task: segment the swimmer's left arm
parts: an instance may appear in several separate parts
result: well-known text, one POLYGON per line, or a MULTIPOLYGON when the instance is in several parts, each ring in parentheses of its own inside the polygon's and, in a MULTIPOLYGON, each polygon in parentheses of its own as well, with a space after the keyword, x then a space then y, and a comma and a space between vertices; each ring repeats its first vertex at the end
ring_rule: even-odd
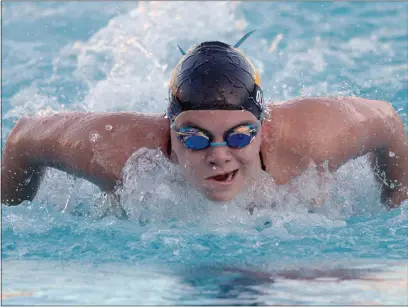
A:
MULTIPOLYGON (((376 148, 374 151, 376 155, 376 159, 373 164, 376 175, 379 181, 383 186, 383 201, 387 202, 390 208, 399 206, 404 200, 408 200, 408 139, 402 119, 397 116, 392 124, 393 127, 384 141, 387 145, 387 146, 376 148)), ((383 127, 377 127, 380 129, 383 127)))
POLYGON ((317 152, 324 157, 323 150, 331 152, 333 157, 327 158, 333 169, 337 169, 341 165, 350 159, 370 153, 374 153, 376 158, 373 167, 378 179, 383 186, 383 192, 382 196, 383 200, 390 208, 399 206, 403 201, 408 199, 408 139, 404 124, 401 118, 396 112, 390 103, 353 97, 347 97, 340 100, 341 104, 338 110, 334 106, 333 111, 340 111, 336 119, 332 119, 331 124, 334 129, 340 128, 339 122, 343 121, 343 128, 340 133, 334 133, 334 142, 329 142, 329 148, 322 146, 321 150, 317 152))
POLYGON ((383 186, 383 201, 387 202, 390 207, 395 207, 408 198, 408 140, 404 124, 390 103, 354 97, 326 98, 318 98, 301 98, 276 105, 271 105, 269 116, 263 126, 264 141, 261 148, 264 161, 267 170, 274 178, 277 184, 286 184, 306 170, 311 164, 315 164, 317 169, 328 170, 332 173, 349 160, 373 152, 375 157, 374 169, 383 186))

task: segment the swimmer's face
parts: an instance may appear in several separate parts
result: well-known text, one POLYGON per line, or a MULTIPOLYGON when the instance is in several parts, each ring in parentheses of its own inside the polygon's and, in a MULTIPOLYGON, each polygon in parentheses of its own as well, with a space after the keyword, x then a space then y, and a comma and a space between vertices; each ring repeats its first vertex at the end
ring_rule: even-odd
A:
MULTIPOLYGON (((175 154, 179 164, 184 169, 184 177, 188 181, 198 190, 209 199, 217 201, 228 201, 233 199, 244 187, 248 183, 253 182, 253 178, 261 171, 260 153, 261 139, 261 128, 259 127, 257 135, 250 144, 242 148, 231 148, 227 146, 211 147, 202 150, 196 151, 191 150, 185 147, 178 138, 174 130, 171 130, 171 141, 173 154, 175 154)), ((174 128, 179 129, 183 127, 192 126, 205 130, 212 134, 213 138, 212 142, 224 142, 224 134, 229 130, 241 124, 251 123, 257 125, 258 121, 254 115, 247 111, 233 110, 201 110, 197 111, 186 111, 180 114, 176 119, 174 128)))

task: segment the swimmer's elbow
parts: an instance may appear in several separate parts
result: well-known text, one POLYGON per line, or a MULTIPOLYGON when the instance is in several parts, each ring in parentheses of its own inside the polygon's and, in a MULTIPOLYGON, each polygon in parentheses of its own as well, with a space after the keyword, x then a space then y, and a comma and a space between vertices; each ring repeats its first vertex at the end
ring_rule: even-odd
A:
POLYGON ((2 196, 2 200, 1 201, 2 205, 11 206, 16 206, 22 203, 24 201, 20 199, 9 198, 2 196))
POLYGON ((383 188, 382 200, 384 204, 389 208, 387 209, 392 209, 400 207, 403 203, 408 202, 408 186, 406 186, 402 185, 396 188, 391 188, 389 184, 387 186, 383 188))
POLYGON ((29 194, 25 194, 23 190, 18 188, 13 188, 12 192, 7 186, 3 188, 2 187, 1 196, 1 201, 2 205, 12 206, 16 206, 21 204, 23 201, 27 200, 31 201, 34 197, 34 193, 29 194))

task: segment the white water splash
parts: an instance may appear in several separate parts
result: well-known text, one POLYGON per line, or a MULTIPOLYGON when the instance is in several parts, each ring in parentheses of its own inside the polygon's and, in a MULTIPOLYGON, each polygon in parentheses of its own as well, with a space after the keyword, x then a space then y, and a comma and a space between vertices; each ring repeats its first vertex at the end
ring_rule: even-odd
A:
MULTIPOLYGON (((392 56, 393 44, 399 46, 404 43, 397 40, 385 44, 386 39, 406 33, 394 26, 395 20, 390 19, 390 24, 385 28, 379 23, 374 23, 368 34, 352 35, 346 39, 339 36, 329 39, 324 35, 335 29, 348 26, 358 12, 351 12, 350 20, 336 17, 331 20, 325 18, 326 10, 305 14, 311 10, 300 8, 302 4, 280 3, 265 3, 258 5, 234 2, 202 2, 198 11, 195 2, 140 2, 136 9, 131 6, 114 17, 87 40, 70 42, 62 48, 52 60, 52 75, 48 81, 64 77, 69 81, 81 81, 88 89, 84 98, 64 107, 54 96, 42 93, 35 82, 19 91, 11 100, 12 108, 5 116, 6 120, 22 116, 44 114, 63 110, 108 111, 126 110, 148 112, 162 112, 166 106, 167 86, 172 68, 181 57, 177 48, 178 43, 185 49, 204 40, 220 40, 232 43, 251 27, 255 27, 257 23, 251 19, 255 16, 262 17, 262 27, 278 28, 275 36, 281 33, 284 38, 276 48, 273 54, 269 53, 270 43, 260 31, 252 38, 254 42, 243 45, 242 49, 254 62, 264 76, 264 89, 275 99, 294 98, 300 85, 304 95, 337 94, 350 94, 351 90, 347 82, 339 81, 336 74, 326 74, 333 62, 347 68, 344 72, 350 80, 362 86, 390 86, 381 78, 386 71, 386 79, 399 89, 406 73, 402 74, 406 64, 381 65, 380 69, 371 65, 366 56, 368 51, 382 58, 392 56), (357 75, 348 75, 348 69, 360 68, 357 75), (307 28, 316 32, 312 37, 303 35, 307 28), (299 23, 293 23, 288 15, 299 19, 299 23), (394 78, 396 74, 401 74, 402 78, 394 78), (248 9, 251 15, 243 14, 248 9)), ((264 179, 262 199, 253 206, 255 217, 259 208, 274 207, 274 214, 280 210, 305 212, 311 211, 334 218, 341 218, 365 212, 374 212, 383 208, 379 204, 379 189, 364 158, 349 162, 334 174, 326 174, 328 182, 317 184, 319 180, 313 167, 294 181, 291 187, 276 187, 272 181, 264 179)), ((158 158, 156 172, 149 171, 143 176, 145 182, 131 180, 131 172, 140 173, 141 169, 128 167, 129 178, 122 192, 122 201, 132 219, 140 216, 141 208, 132 204, 132 196, 139 202, 154 203, 165 219, 167 210, 177 217, 193 203, 207 203, 204 198, 182 182, 180 175, 171 164, 158 158), (181 180, 171 183, 171 176, 181 180), (181 210, 175 209, 179 200, 181 210), (154 198, 148 201, 149 195, 154 198)), ((115 201, 101 196, 99 189, 84 180, 74 180, 54 170, 49 170, 36 200, 75 211, 77 204, 85 202, 100 212, 107 210, 99 208, 100 203, 108 204, 115 201)), ((350 9, 350 4, 341 3, 333 5, 332 11, 350 9)), ((236 208, 248 207, 248 199, 242 195, 236 208)), ((27 11, 13 11, 13 14, 28 14, 27 11)), ((59 16, 60 11, 51 11, 52 15, 59 16)), ((234 203, 226 207, 231 213, 234 203)), ((361 22, 367 23, 368 17, 362 17, 361 22)), ((206 208, 216 206, 202 205, 206 208)))
POLYGON ((220 227, 246 224, 262 227, 273 218, 275 226, 286 223, 303 221, 312 225, 320 224, 325 225, 357 214, 372 215, 386 209, 380 201, 380 190, 365 156, 347 163, 334 173, 324 173, 324 184, 313 165, 303 174, 287 185, 281 186, 276 185, 270 176, 264 173, 250 186, 245 189, 230 202, 215 202, 207 199, 184 180, 181 168, 171 162, 158 150, 140 149, 128 160, 124 168, 124 183, 117 191, 117 197, 102 194, 90 183, 79 179, 75 180, 53 169, 48 172, 35 201, 54 205, 65 211, 74 212, 81 210, 78 206, 87 204, 86 209, 82 214, 100 218, 111 214, 137 221, 143 225, 150 223, 169 224, 167 223, 204 224, 220 227))

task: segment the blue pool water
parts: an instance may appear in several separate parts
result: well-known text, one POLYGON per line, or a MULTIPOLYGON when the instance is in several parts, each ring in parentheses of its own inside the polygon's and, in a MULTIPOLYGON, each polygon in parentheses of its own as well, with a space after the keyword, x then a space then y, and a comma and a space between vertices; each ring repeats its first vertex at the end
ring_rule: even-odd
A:
MULTIPOLYGON (((285 187, 276 187, 266 177, 254 200, 259 207, 251 216, 246 209, 251 194, 242 194, 236 201, 226 205, 210 203, 191 190, 181 178, 179 172, 153 150, 135 153, 145 157, 143 164, 134 164, 130 158, 125 168, 126 180, 121 192, 123 210, 112 209, 113 200, 100 194, 96 186, 54 170, 48 170, 36 199, 15 207, 2 206, 2 304, 152 304, 171 305, 359 304, 407 304, 408 244, 407 201, 396 210, 386 211, 379 201, 379 188, 364 157, 351 161, 329 176, 328 197, 322 206, 311 210, 310 202, 317 194, 312 169, 296 180, 302 195, 289 195, 285 187)), ((2 2, 2 148, 15 120, 23 116, 49 114, 60 111, 123 111, 162 112, 166 105, 166 89, 171 70, 180 58, 177 43, 185 49, 203 40, 219 40, 234 44, 246 31, 257 29, 257 33, 241 47, 261 71, 266 98, 270 103, 300 96, 353 95, 391 102, 408 128, 408 3, 320 2, 301 3, 259 2, 102 2, 22 2, 14 3, 2 2)))

